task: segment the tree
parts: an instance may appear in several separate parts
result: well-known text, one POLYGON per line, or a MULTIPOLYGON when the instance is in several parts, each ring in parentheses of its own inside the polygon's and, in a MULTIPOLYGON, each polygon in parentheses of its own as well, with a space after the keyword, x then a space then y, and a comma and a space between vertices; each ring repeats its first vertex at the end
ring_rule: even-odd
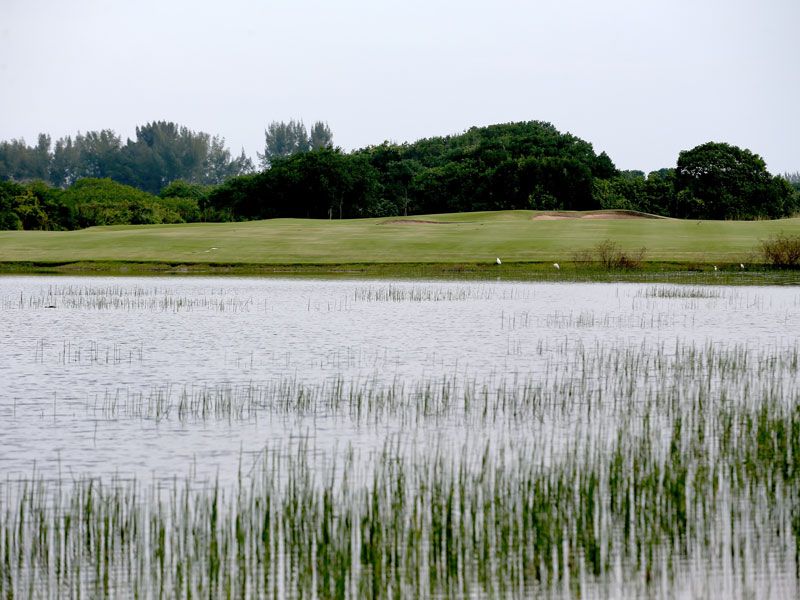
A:
POLYGON ((209 134, 201 132, 195 132, 171 122, 160 121, 148 123, 136 128, 136 141, 128 140, 124 150, 126 164, 131 168, 127 177, 120 180, 125 183, 155 194, 171 181, 182 179, 199 183, 204 179, 211 142, 209 134))
POLYGON ((230 151, 224 146, 224 138, 215 137, 211 138, 204 164, 203 175, 199 183, 214 185, 220 184, 229 178, 249 173, 253 171, 253 163, 245 154, 243 149, 238 158, 232 159, 230 151))
POLYGON ((593 180, 589 166, 576 159, 557 156, 540 158, 527 158, 520 163, 520 184, 524 189, 530 190, 530 208, 545 210, 559 209, 572 210, 587 210, 599 208, 600 204, 593 196, 593 180))
POLYGON ((328 124, 318 120, 311 128, 310 133, 310 149, 314 150, 324 148, 333 148, 333 136, 328 124))
POLYGON ((26 189, 24 192, 15 198, 15 211, 22 223, 22 228, 28 230, 40 230, 49 228, 48 217, 38 197, 30 189, 26 189))
POLYGON ((51 184, 61 188, 67 187, 71 185, 77 180, 81 173, 80 152, 79 148, 73 144, 71 136, 67 136, 56 141, 50 167, 50 176, 49 180, 51 184))
POLYGON ((268 168, 276 158, 285 157, 302 152, 308 151, 310 147, 310 142, 308 134, 302 121, 291 120, 287 123, 274 121, 265 129, 265 154, 258 153, 262 168, 268 168))
POLYGON ((275 208, 280 216, 315 218, 342 218, 352 216, 352 207, 354 203, 349 193, 352 182, 346 158, 339 150, 329 149, 321 149, 310 152, 300 153, 279 160, 266 174, 275 208))
POLYGON ((228 221, 232 220, 266 218, 278 216, 267 205, 270 194, 265 180, 269 171, 259 173, 243 175, 229 179, 224 183, 212 189, 205 200, 200 200, 200 207, 203 214, 203 219, 209 221, 228 221))
POLYGON ((603 179, 607 179, 616 175, 617 170, 611 158, 607 155, 605 151, 602 151, 594 160, 591 167, 593 177, 603 179))
POLYGON ((409 193, 411 184, 418 173, 424 169, 418 161, 411 159, 404 159, 388 163, 385 168, 383 188, 389 202, 397 207, 395 214, 408 215, 409 205, 411 201, 409 193))
POLYGON ((16 213, 17 203, 16 198, 25 193, 25 188, 21 185, 12 181, 6 181, 0 180, 0 230, 20 230, 24 227, 18 214, 16 213))
POLYGON ((415 175, 411 184, 414 201, 413 212, 424 213, 439 213, 467 211, 472 210, 473 191, 477 186, 477 177, 479 173, 472 161, 453 161, 440 166, 422 170, 415 175))
POLYGON ((168 215, 156 197, 133 187, 114 182, 110 179, 82 178, 62 193, 62 201, 75 214, 76 227, 87 227, 97 225, 138 224, 172 222, 176 220, 174 215, 168 215))
POLYGON ((790 185, 782 179, 773 177, 767 170, 763 159, 749 150, 723 143, 709 142, 678 154, 676 188, 685 214, 679 215, 694 218, 723 219, 749 219, 763 217, 777 218, 790 214, 794 209, 790 185))
POLYGON ((74 142, 78 152, 81 167, 79 177, 110 178, 120 177, 122 171, 120 161, 121 138, 116 133, 109 129, 88 132, 84 135, 78 134, 74 142))
POLYGON ((23 138, 0 143, 0 178, 21 181, 27 181, 39 179, 47 181, 49 174, 51 155, 50 151, 51 139, 49 135, 41 133, 37 139, 37 146, 28 147, 23 138))

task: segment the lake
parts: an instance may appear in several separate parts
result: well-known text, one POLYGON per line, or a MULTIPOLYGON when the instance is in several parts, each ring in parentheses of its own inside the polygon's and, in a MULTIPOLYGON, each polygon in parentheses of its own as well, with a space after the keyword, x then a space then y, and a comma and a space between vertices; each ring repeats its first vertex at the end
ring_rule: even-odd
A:
POLYGON ((223 595, 321 597, 447 596, 730 597, 796 597, 800 538, 799 289, 791 286, 745 287, 644 284, 197 278, 5 277, 0 279, 0 488, 0 554, 1 589, 42 595, 223 595))

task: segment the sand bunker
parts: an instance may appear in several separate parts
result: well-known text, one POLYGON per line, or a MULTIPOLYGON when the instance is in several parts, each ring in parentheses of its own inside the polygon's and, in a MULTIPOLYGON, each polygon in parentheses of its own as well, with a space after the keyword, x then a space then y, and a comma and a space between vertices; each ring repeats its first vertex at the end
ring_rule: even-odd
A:
POLYGON ((379 225, 399 224, 403 225, 420 224, 438 224, 436 225, 454 224, 453 222, 441 221, 428 220, 420 219, 389 219, 391 220, 381 221, 379 225))
POLYGON ((663 218, 656 215, 627 210, 611 210, 609 211, 582 211, 571 212, 553 211, 538 214, 532 217, 532 220, 542 221, 557 220, 572 220, 581 219, 604 220, 629 219, 654 219, 663 218))

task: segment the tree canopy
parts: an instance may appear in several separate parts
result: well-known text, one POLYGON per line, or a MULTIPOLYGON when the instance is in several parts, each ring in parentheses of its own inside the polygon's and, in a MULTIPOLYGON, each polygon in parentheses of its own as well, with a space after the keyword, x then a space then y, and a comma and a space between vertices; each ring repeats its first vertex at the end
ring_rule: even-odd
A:
POLYGON ((301 121, 272 122, 265 131, 265 153, 259 155, 264 170, 256 173, 245 154, 233 159, 221 139, 168 122, 152 122, 136 128, 136 138, 125 141, 109 129, 58 139, 53 147, 50 136, 42 134, 30 148, 21 140, 0 143, 0 228, 65 229, 101 224, 212 221, 283 217, 344 218, 508 209, 537 209, 546 210, 627 209, 680 218, 727 219, 775 218, 795 214, 800 207, 800 175, 771 176, 762 158, 749 150, 714 141, 680 152, 675 166, 651 172, 617 170, 609 156, 573 134, 560 132, 550 123, 534 121, 474 127, 458 135, 425 138, 412 143, 384 143, 348 152, 334 147, 329 126, 319 120, 308 131, 301 121))
POLYGON ((50 135, 40 134, 36 146, 28 147, 23 140, 0 141, 0 178, 20 181, 39 180, 46 181, 55 187, 66 188, 82 178, 106 178, 156 194, 167 184, 178 179, 200 184, 219 184, 232 177, 253 171, 252 161, 243 153, 234 159, 221 138, 202 132, 196 132, 171 122, 155 121, 136 128, 136 138, 123 143, 121 137, 109 129, 63 137, 52 145, 50 135))
POLYGON ((331 131, 327 124, 319 121, 314 124, 309 133, 302 121, 291 120, 287 122, 272 121, 265 131, 265 150, 263 154, 257 153, 262 169, 267 169, 275 160, 314 149, 332 148, 333 139, 331 131))
POLYGON ((793 195, 791 187, 784 179, 770 175, 762 158, 748 150, 724 143, 709 142, 679 153, 677 164, 676 192, 692 200, 683 203, 680 210, 686 212, 680 216, 716 219, 751 219, 765 216, 775 218, 789 214, 796 208, 791 201, 793 195))

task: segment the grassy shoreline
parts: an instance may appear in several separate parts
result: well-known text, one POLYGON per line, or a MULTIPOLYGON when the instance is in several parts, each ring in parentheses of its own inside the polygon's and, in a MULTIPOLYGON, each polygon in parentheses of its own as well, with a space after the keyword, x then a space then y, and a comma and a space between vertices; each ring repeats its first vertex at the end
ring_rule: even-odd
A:
POLYGON ((497 264, 475 263, 321 263, 312 264, 200 263, 148 261, 0 261, 0 275, 155 276, 235 276, 355 278, 415 278, 430 279, 587 282, 650 282, 739 285, 800 284, 800 271, 771 268, 763 265, 753 265, 743 270, 738 264, 719 264, 715 272, 714 266, 695 262, 645 262, 637 269, 607 269, 600 265, 571 262, 560 264, 558 270, 550 262, 526 262, 497 264))

